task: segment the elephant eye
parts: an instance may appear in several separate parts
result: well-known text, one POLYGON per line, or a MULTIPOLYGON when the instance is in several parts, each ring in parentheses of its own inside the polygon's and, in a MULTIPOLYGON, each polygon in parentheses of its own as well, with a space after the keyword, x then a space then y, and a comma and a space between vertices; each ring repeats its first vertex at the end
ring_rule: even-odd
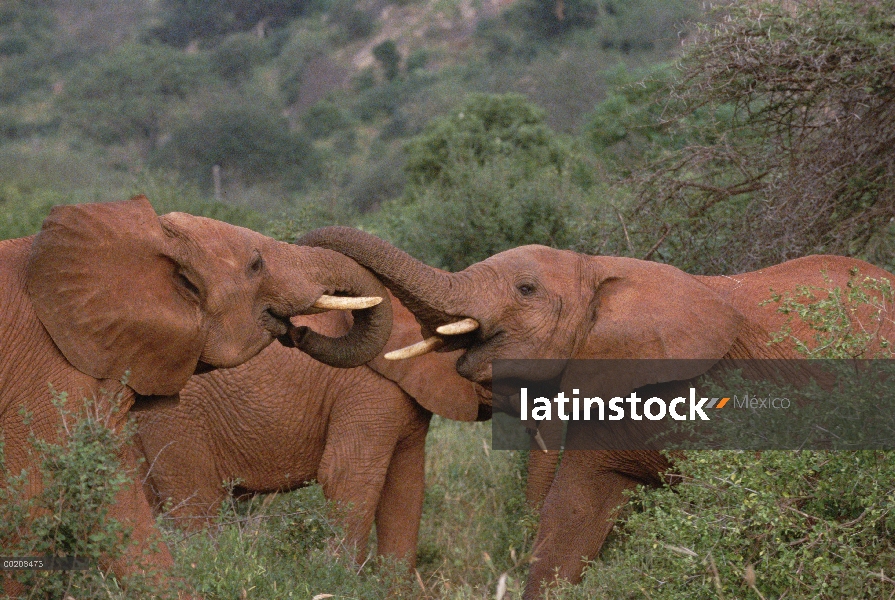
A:
POLYGON ((263 270, 264 266, 264 262, 263 258, 260 253, 256 251, 255 255, 249 265, 250 272, 255 273, 259 273, 263 270))
POLYGON ((535 293, 536 289, 534 285, 526 283, 518 284, 517 287, 518 291, 524 296, 530 296, 535 293))
POLYGON ((189 292, 195 295, 197 298, 200 297, 200 290, 182 271, 178 271, 176 275, 176 281, 185 289, 189 292))

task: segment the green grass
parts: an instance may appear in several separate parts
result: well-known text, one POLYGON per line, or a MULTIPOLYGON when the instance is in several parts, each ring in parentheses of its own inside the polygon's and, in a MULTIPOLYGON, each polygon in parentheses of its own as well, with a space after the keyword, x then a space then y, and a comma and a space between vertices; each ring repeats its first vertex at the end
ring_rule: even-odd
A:
POLYGON ((501 575, 507 574, 508 591, 515 596, 521 594, 531 541, 537 523, 524 504, 524 453, 490 450, 491 423, 457 423, 435 417, 427 442, 427 485, 421 531, 417 573, 408 573, 404 565, 378 562, 373 557, 375 534, 368 551, 368 560, 359 567, 341 543, 341 533, 317 484, 292 493, 223 506, 217 525, 192 535, 170 530, 167 534, 179 566, 189 584, 207 598, 307 598, 327 593, 339 598, 492 598, 501 575))

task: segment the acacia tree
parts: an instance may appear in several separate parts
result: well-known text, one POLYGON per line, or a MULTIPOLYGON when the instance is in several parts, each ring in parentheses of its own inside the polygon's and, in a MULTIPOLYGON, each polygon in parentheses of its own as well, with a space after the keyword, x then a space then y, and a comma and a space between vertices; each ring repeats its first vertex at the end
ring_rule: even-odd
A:
POLYGON ((662 92, 671 100, 665 107, 664 126, 671 131, 686 126, 691 145, 666 153, 634 177, 638 200, 630 211, 629 237, 637 240, 643 257, 666 259, 687 268, 710 272, 752 269, 817 251, 858 256, 892 266, 890 221, 895 214, 895 35, 894 0, 795 0, 785 3, 752 1, 727 5, 714 23, 704 27, 682 58, 680 76, 662 92), (698 111, 701 119, 687 119, 698 111))

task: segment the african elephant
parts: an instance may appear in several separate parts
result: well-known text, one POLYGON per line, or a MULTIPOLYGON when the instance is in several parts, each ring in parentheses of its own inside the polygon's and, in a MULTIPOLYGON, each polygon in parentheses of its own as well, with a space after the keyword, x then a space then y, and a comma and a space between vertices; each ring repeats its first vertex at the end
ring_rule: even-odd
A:
MULTIPOLYGON (((363 364, 380 352, 392 327, 390 304, 381 300, 387 292, 370 273, 339 253, 281 243, 244 228, 181 213, 157 216, 145 196, 122 202, 54 207, 36 236, 0 241, 0 420, 7 468, 12 475, 36 468, 28 440, 31 433, 50 442, 60 438, 60 414, 51 401, 48 384, 68 393, 71 401, 95 397, 103 414, 111 414, 111 427, 119 430, 129 410, 151 407, 161 399, 172 401, 194 373, 242 364, 277 339, 326 362, 345 367, 363 364), (356 312, 355 327, 340 340, 291 324, 290 316, 315 313, 334 307, 365 308, 356 312)), ((154 527, 150 508, 138 486, 130 485, 119 493, 109 515, 133 528, 131 553, 110 566, 117 575, 167 568, 173 563, 167 548, 149 549, 154 527), (149 557, 141 564, 137 558, 146 549, 149 557)), ((37 477, 31 477, 28 494, 36 494, 41 488, 37 477)), ((120 460, 132 469, 135 465, 124 450, 120 460)))
MULTIPOLYGON (((430 354, 405 361, 384 361, 381 356, 366 365, 351 369, 335 369, 296 352, 273 345, 242 366, 194 376, 182 391, 178 406, 137 414, 136 448, 145 460, 144 490, 155 507, 171 500, 171 514, 186 528, 200 527, 214 517, 229 492, 222 483, 236 481, 235 495, 294 490, 315 479, 321 484, 326 498, 346 505, 345 541, 363 554, 375 518, 379 554, 415 563, 418 531, 423 500, 425 439, 432 412, 463 422, 489 416, 490 401, 480 396, 481 388, 456 374, 453 356, 430 354)), ((419 328, 412 314, 392 298, 394 322, 387 350, 419 341, 419 328)), ((350 326, 350 316, 342 312, 292 319, 335 336, 350 326)))
MULTIPOLYGON (((337 250, 371 269, 420 320, 426 340, 404 356, 439 348, 446 350, 466 349, 456 363, 459 374, 490 389, 492 381, 492 360, 510 358, 700 358, 711 364, 723 358, 796 358, 794 344, 767 345, 770 333, 780 330, 784 317, 771 305, 761 303, 775 293, 794 292, 798 285, 845 289, 854 268, 864 276, 895 282, 894 275, 859 260, 832 256, 811 256, 737 276, 694 277, 668 265, 620 257, 591 256, 539 246, 527 246, 505 251, 455 274, 428 267, 378 238, 350 228, 326 228, 310 233, 297 243, 337 250)), ((558 576, 578 582, 586 560, 595 557, 610 530, 618 507, 625 502, 624 491, 640 483, 657 484, 670 465, 661 453, 646 451, 567 451, 553 479, 550 456, 536 458, 536 489, 528 495, 533 502, 546 492, 527 590, 528 599, 537 595, 542 581, 558 576)), ((895 329, 890 315, 879 326, 878 335, 893 340, 895 329)), ((569 435, 574 435, 576 424, 569 425, 569 435)), ((499 395, 495 389, 495 410, 499 395)))

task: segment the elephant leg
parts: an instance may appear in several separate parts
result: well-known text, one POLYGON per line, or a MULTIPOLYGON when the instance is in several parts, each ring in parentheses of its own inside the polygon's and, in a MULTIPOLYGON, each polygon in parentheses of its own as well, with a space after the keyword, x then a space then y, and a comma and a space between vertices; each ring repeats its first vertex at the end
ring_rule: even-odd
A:
POLYGON ((415 567, 420 522, 424 497, 425 479, 425 444, 431 413, 418 406, 411 431, 398 443, 389 466, 386 479, 375 515, 378 555, 392 557, 406 562, 410 568, 415 567))
POLYGON ((190 531, 196 531, 210 524, 215 518, 221 503, 227 496, 227 490, 222 481, 205 435, 194 435, 191 440, 171 439, 159 448, 148 446, 139 434, 133 439, 137 455, 143 457, 144 461, 140 466, 140 474, 145 497, 156 512, 167 510, 167 516, 173 519, 177 527, 190 531))
POLYGON ((531 567, 525 591, 524 598, 533 599, 539 596, 541 585, 552 581, 557 577, 576 583, 580 580, 585 563, 596 556, 612 528, 619 509, 627 501, 624 492, 638 485, 639 480, 614 469, 615 456, 627 453, 599 451, 567 451, 564 455, 555 480, 542 507, 539 530, 534 546, 534 561, 531 567))
MULTIPOLYGON (((164 588, 167 577, 175 563, 166 545, 162 542, 160 533, 156 527, 150 507, 141 485, 140 481, 133 481, 120 490, 116 497, 116 501, 109 511, 109 518, 116 520, 131 530, 130 538, 131 542, 124 555, 111 562, 111 569, 117 576, 126 578, 132 575, 147 575, 151 582, 164 588)), ((128 452, 121 462, 134 473, 138 473, 132 454, 128 452)))
POLYGON ((562 447, 564 430, 562 421, 549 421, 539 423, 537 429, 543 444, 550 450, 544 451, 536 440, 532 439, 529 457, 526 490, 526 497, 527 505, 532 509, 538 509, 544 501, 553 482, 560 456, 558 448, 562 447))
POLYGON ((546 452, 534 448, 530 451, 527 471, 526 494, 526 501, 529 508, 536 510, 540 508, 545 500, 556 475, 556 469, 560 456, 560 450, 550 450, 546 452))
POLYGON ((331 419, 326 443, 318 471, 318 481, 321 485, 326 499, 338 505, 344 528, 345 544, 356 549, 356 557, 361 563, 365 557, 368 538, 372 528, 375 512, 398 437, 397 430, 384 423, 387 416, 355 414, 356 419, 347 422, 337 416, 331 419))

